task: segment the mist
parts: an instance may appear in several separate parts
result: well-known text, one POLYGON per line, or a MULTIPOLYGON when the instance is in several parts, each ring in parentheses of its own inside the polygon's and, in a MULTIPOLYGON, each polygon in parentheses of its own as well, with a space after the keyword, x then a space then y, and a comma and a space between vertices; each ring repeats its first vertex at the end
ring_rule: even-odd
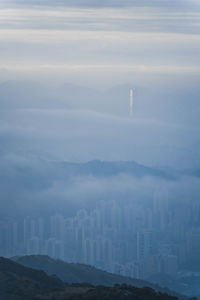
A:
POLYGON ((199 121, 200 107, 199 96, 200 54, 200 6, 198 1, 186 1, 182 0, 164 1, 99 1, 15 1, 0 2, 0 241, 0 255, 7 257, 39 254, 70 262, 88 264, 110 272, 156 283, 187 295, 200 295, 199 287, 194 278, 200 278, 199 246, 200 242, 200 148, 199 121), (133 88, 133 117, 130 113, 130 92, 133 88))

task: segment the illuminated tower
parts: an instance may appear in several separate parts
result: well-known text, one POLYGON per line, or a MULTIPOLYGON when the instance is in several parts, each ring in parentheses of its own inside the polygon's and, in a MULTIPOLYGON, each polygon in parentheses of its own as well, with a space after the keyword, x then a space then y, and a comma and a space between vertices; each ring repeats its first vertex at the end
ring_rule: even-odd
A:
POLYGON ((130 89, 130 117, 133 117, 133 89, 130 89))

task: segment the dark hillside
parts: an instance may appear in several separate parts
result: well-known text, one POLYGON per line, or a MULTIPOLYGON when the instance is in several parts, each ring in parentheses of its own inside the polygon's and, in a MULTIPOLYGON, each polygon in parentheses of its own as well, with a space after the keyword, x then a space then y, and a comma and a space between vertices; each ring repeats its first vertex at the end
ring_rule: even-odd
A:
POLYGON ((163 288, 149 282, 142 280, 135 279, 114 274, 101 270, 91 266, 77 263, 68 263, 60 260, 56 260, 49 257, 45 255, 31 255, 29 256, 15 257, 11 259, 27 267, 45 271, 49 276, 54 274, 63 281, 67 283, 81 283, 85 282, 91 284, 95 286, 100 285, 113 287, 116 284, 126 284, 135 286, 141 288, 145 286, 152 288, 158 291, 172 295, 177 295, 176 293, 171 291, 166 288, 163 288))
MULTIPOLYGON (((112 287, 104 286, 96 286, 85 283, 64 284, 62 281, 55 277, 49 276, 42 271, 30 269, 10 260, 4 258, 0 258, 0 299, 3 300, 42 300, 82 300, 126 300, 177 300, 182 299, 175 296, 171 296, 164 292, 156 291, 149 287, 140 288, 125 284, 118 284, 112 287)), ((92 268, 89 269, 92 273, 92 268)))
POLYGON ((23 266, 17 263, 5 258, 0 257, 0 299, 9 299, 13 294, 15 297, 10 299, 35 299, 32 297, 37 294, 46 293, 52 290, 52 292, 63 289, 65 286, 63 282, 54 276, 49 276, 43 271, 36 270, 29 268, 23 266))

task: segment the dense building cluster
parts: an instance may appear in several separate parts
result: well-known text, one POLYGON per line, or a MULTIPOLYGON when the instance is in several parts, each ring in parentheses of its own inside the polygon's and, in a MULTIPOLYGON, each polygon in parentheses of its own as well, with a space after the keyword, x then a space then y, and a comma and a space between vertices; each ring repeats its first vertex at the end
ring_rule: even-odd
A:
POLYGON ((41 254, 47 254, 53 258, 57 258, 71 262, 78 262, 88 264, 119 274, 143 279, 147 279, 154 275, 161 274, 174 277, 183 270, 195 269, 200 261, 199 251, 200 247, 200 204, 193 201, 182 201, 180 206, 180 200, 175 201, 169 200, 167 194, 156 192, 152 198, 145 201, 138 200, 126 201, 99 201, 95 208, 91 209, 82 209, 77 212, 76 215, 70 218, 60 214, 56 214, 52 216, 41 218, 26 217, 22 220, 11 221, 7 220, 1 221, 0 226, 0 256, 4 256, 9 257, 18 255, 41 254))

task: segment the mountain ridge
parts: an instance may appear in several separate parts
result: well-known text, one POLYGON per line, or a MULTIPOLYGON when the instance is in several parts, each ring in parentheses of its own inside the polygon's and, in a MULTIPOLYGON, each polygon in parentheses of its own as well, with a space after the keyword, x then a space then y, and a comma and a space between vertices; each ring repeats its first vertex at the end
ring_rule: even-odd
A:
MULTIPOLYGON (((3 300, 46 300, 50 299, 63 300, 78 300, 82 299, 89 300, 133 300, 178 300, 183 299, 183 297, 171 296, 168 292, 156 291, 150 287, 146 286, 141 288, 131 285, 125 284, 116 284, 112 287, 100 285, 96 286, 86 283, 65 283, 55 276, 49 276, 43 271, 26 267, 12 260, 0 256, 0 299, 3 300)), ((46 258, 51 259, 46 256, 46 258)))
POLYGON ((148 287, 153 289, 159 292, 166 293, 173 296, 177 296, 182 299, 186 299, 187 298, 174 292, 166 288, 151 283, 144 280, 135 279, 111 273, 95 268, 95 267, 78 263, 68 263, 61 260, 56 259, 56 260, 46 255, 28 255, 30 256, 13 257, 12 260, 26 267, 32 268, 45 271, 49 275, 54 275, 64 282, 69 284, 76 283, 87 283, 92 285, 97 286, 101 285, 111 287, 117 284, 125 284, 132 285, 139 288, 148 287))

